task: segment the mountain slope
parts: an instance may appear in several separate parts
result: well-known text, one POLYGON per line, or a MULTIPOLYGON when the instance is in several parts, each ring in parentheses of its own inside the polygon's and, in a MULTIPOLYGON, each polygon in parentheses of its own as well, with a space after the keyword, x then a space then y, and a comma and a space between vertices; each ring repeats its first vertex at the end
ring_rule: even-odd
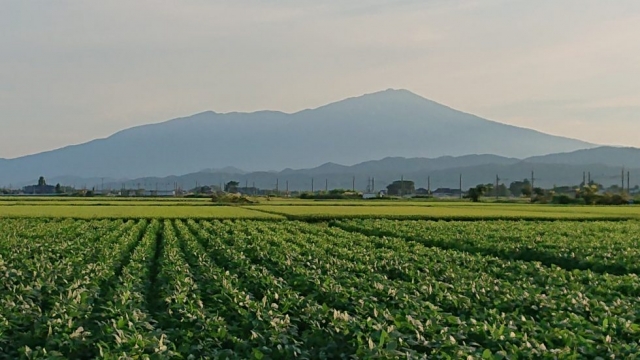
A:
MULTIPOLYGON (((415 182, 417 187, 426 187, 429 178, 433 189, 440 187, 459 188, 459 176, 463 174, 463 187, 466 189, 481 183, 493 183, 498 174, 504 183, 530 178, 532 169, 535 171, 536 185, 547 188, 566 185, 576 185, 580 183, 585 172, 590 172, 592 180, 607 186, 621 184, 620 170, 617 166, 603 165, 551 164, 535 163, 494 156, 464 156, 462 157, 444 157, 433 159, 420 159, 390 158, 348 166, 333 164, 326 164, 316 168, 295 170, 289 169, 279 172, 200 172, 164 178, 156 178, 148 177, 121 182, 107 182, 107 188, 119 189, 123 186, 134 188, 138 186, 148 189, 172 189, 175 182, 182 189, 190 189, 197 185, 221 185, 231 180, 238 181, 241 185, 256 186, 262 189, 275 189, 277 182, 283 191, 288 184, 289 190, 310 190, 313 179, 315 190, 342 188, 351 189, 354 180, 357 191, 366 189, 369 178, 374 177, 377 190, 402 177, 415 182), (475 162, 471 162, 468 158, 475 158, 475 162)), ((640 183, 640 167, 629 169, 631 177, 631 188, 640 183)), ((75 184, 83 185, 86 181, 75 184)))
POLYGON ((66 176, 127 178, 190 173, 209 168, 221 168, 232 166, 252 171, 315 166, 328 162, 351 164, 391 155, 405 157, 436 157, 446 155, 493 154, 516 158, 589 148, 594 146, 581 141, 548 135, 535 131, 502 124, 457 111, 404 90, 387 90, 292 114, 271 111, 220 114, 213 112, 206 112, 157 124, 145 125, 121 131, 107 138, 56 150, 0 162, 0 185, 34 179, 41 175, 49 177, 66 176))
POLYGON ((625 167, 640 168, 640 149, 629 147, 615 147, 606 146, 590 149, 586 149, 563 153, 553 154, 542 156, 531 157, 525 160, 528 162, 550 164, 565 164, 580 165, 601 164, 620 167, 625 167))

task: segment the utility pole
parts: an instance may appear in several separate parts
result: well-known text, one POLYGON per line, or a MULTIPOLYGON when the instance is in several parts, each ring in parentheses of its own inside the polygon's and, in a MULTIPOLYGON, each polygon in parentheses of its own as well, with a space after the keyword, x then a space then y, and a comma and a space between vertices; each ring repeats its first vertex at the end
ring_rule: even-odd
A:
POLYGON ((586 177, 586 172, 583 172, 583 187, 586 187, 587 186, 586 177))
POLYGON ((630 194, 630 171, 627 171, 627 194, 630 194))
POLYGON ((371 183, 372 189, 372 193, 376 192, 375 191, 375 186, 374 179, 372 176, 371 183))
POLYGON ((289 194, 289 184, 287 179, 286 181, 286 195, 288 198, 289 194))
POLYGON ((591 174, 592 173, 588 172, 588 183, 590 186, 592 181, 591 178, 591 174))
POLYGON ((279 180, 277 177, 276 182, 276 193, 278 196, 279 192, 279 180))
POLYGON ((498 175, 496 175, 496 181, 494 190, 495 192, 496 200, 500 199, 499 198, 498 188, 499 186, 499 180, 500 180, 498 175))
POLYGON ((328 179, 325 179, 325 193, 328 193, 328 179))
POLYGON ((312 176, 311 183, 311 193, 314 193, 314 179, 312 176))
POLYGON ((353 176, 352 181, 352 192, 355 192, 355 176, 353 176))
POLYGON ((534 197, 535 181, 534 171, 532 169, 531 176, 531 201, 533 202, 534 197))
POLYGON ((431 185, 430 176, 428 176, 427 183, 427 187, 428 195, 432 194, 431 193, 431 185))
POLYGON ((462 180, 462 174, 460 174, 459 180, 459 184, 460 198, 461 200, 463 196, 462 195, 462 189, 463 185, 462 180))

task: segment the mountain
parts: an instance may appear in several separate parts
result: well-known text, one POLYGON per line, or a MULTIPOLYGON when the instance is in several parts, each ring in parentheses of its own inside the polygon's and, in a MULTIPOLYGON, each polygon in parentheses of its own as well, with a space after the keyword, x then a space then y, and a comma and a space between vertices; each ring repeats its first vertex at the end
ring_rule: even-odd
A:
POLYGON ((569 152, 553 154, 542 156, 531 157, 526 160, 527 162, 549 164, 564 164, 581 165, 602 164, 611 166, 633 168, 640 168, 640 149, 629 147, 615 147, 606 146, 590 149, 586 149, 569 152))
POLYGON ((372 159, 380 159, 390 155, 402 157, 421 157, 458 156, 468 154, 491 154, 517 158, 590 148, 594 145, 581 141, 549 135, 535 131, 499 123, 461 112, 421 97, 406 90, 386 90, 291 114, 273 111, 221 114, 210 111, 161 123, 135 127, 121 131, 107 138, 28 156, 0 161, 0 185, 36 179, 41 175, 50 178, 60 176, 131 178, 191 173, 210 168, 238 167, 247 171, 282 169, 286 167, 301 168, 327 163, 353 164, 372 159))
POLYGON ((312 179, 316 180, 317 189, 322 188, 326 185, 332 188, 351 188, 353 184, 353 178, 356 177, 356 186, 366 187, 368 177, 373 177, 385 184, 399 178, 403 174, 412 175, 418 173, 427 173, 470 166, 484 166, 495 165, 500 166, 516 164, 521 160, 491 155, 472 155, 457 157, 446 156, 434 159, 422 158, 403 158, 397 157, 365 162, 350 166, 328 163, 315 168, 307 169, 288 169, 278 172, 263 172, 221 171, 215 172, 209 171, 192 173, 181 176, 159 177, 146 177, 125 181, 114 182, 106 184, 111 188, 121 188, 122 186, 135 187, 139 184, 143 187, 148 188, 167 186, 176 183, 182 188, 189 189, 195 187, 196 182, 201 185, 218 185, 233 180, 238 181, 243 185, 256 186, 262 188, 275 188, 277 181, 284 189, 288 181, 290 190, 306 190, 311 184, 312 179))
POLYGON ((240 174, 245 174, 246 172, 240 169, 230 166, 229 166, 219 169, 207 169, 201 170, 201 172, 216 173, 221 173, 240 174))
MULTIPOLYGON (((607 186, 621 184, 620 168, 614 165, 598 164, 583 165, 567 163, 568 164, 540 163, 491 155, 474 155, 469 156, 453 157, 449 156, 432 159, 424 158, 386 158, 381 160, 369 161, 350 166, 328 163, 315 168, 294 170, 286 169, 280 172, 255 172, 245 173, 241 171, 197 172, 180 176, 160 177, 147 177, 130 180, 106 183, 105 188, 118 189, 122 187, 133 188, 141 187, 147 189, 172 189, 175 184, 184 189, 191 189, 198 185, 221 185, 232 180, 237 181, 243 186, 255 186, 262 189, 275 189, 277 184, 282 191, 288 186, 289 190, 311 190, 312 182, 315 190, 327 188, 352 188, 354 177, 356 189, 365 190, 369 179, 374 177, 376 188, 380 189, 402 177, 416 182, 417 187, 428 187, 428 178, 433 189, 440 187, 458 188, 459 178, 463 174, 463 187, 467 188, 480 183, 493 183, 497 174, 506 183, 532 177, 530 172, 534 171, 536 185, 547 188, 566 185, 576 185, 581 182, 585 173, 590 173, 592 180, 607 186)), ((626 169, 630 171, 632 187, 640 183, 640 166, 626 169)), ((71 185, 82 186, 92 182, 82 181, 71 185)), ((97 189, 99 184, 93 183, 97 189)))

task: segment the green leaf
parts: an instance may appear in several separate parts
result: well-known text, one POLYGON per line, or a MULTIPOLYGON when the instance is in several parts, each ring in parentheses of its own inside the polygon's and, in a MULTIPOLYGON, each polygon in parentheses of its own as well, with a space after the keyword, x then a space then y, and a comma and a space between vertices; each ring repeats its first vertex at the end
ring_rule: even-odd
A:
POLYGON ((485 349, 482 355, 482 359, 491 359, 493 358, 492 353, 489 349, 485 349))
POLYGON ((383 347, 385 342, 388 338, 388 334, 387 332, 383 330, 380 336, 380 339, 378 347, 382 348, 383 347))

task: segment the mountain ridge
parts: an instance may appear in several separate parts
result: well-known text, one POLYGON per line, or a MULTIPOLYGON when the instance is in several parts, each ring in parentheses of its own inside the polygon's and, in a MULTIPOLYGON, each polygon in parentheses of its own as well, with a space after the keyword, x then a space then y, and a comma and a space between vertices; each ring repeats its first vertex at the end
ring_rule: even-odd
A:
POLYGON ((40 175, 127 178, 193 173, 202 169, 234 166, 249 171, 272 169, 301 168, 327 163, 357 164, 372 158, 382 158, 391 154, 403 157, 437 157, 445 155, 458 156, 473 153, 484 153, 519 158, 595 147, 583 141, 554 136, 485 119, 462 112, 419 96, 407 90, 387 90, 360 96, 289 114, 270 110, 247 113, 233 112, 225 114, 209 111, 156 123, 142 125, 119 131, 108 137, 16 158, 0 161, 0 184, 27 181, 40 175))
MULTIPOLYGON (((217 185, 232 180, 240 181, 241 185, 254 183, 261 188, 274 188, 278 178, 282 186, 288 181, 291 190, 308 190, 312 177, 316 180, 322 189, 326 178, 330 188, 339 187, 351 188, 354 176, 358 190, 367 187, 366 179, 372 177, 376 179, 376 184, 383 186, 403 176, 408 180, 415 180, 418 186, 425 186, 426 179, 430 177, 433 187, 457 187, 460 173, 464 175, 465 187, 481 183, 493 183, 496 175, 508 182, 530 177, 531 171, 535 171, 538 185, 545 187, 579 184, 586 173, 591 173, 592 179, 606 185, 615 185, 620 183, 620 168, 614 165, 600 164, 582 164, 578 161, 559 164, 535 162, 535 158, 527 159, 517 159, 485 154, 455 157, 447 156, 436 158, 414 158, 388 157, 378 160, 372 160, 349 166, 332 163, 326 163, 314 168, 302 169, 287 169, 277 172, 247 172, 241 169, 230 167, 219 169, 207 169, 197 172, 166 177, 145 177, 134 179, 108 179, 105 183, 109 188, 135 187, 140 183, 143 187, 168 186, 172 188, 174 182, 186 189, 195 187, 196 182, 202 185, 217 185)), ((76 182, 69 185, 96 187, 98 190, 101 185, 100 179, 67 178, 47 179, 54 183, 59 182, 68 185, 65 181, 71 179, 76 182)), ((640 183, 640 164, 633 164, 627 167, 632 179, 632 187, 640 183)), ((615 147, 602 147, 588 150, 596 159, 599 153, 607 153, 620 149, 615 147)), ((624 149, 628 153, 630 161, 640 157, 640 148, 624 149)), ((572 153, 558 155, 566 156, 572 153)))

